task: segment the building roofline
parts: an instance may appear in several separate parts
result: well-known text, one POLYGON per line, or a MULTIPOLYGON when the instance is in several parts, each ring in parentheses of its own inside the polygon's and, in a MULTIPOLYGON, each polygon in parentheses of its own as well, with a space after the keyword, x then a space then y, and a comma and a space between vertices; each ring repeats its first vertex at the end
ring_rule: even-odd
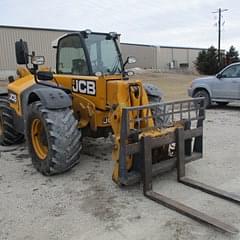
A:
POLYGON ((187 47, 173 46, 167 46, 161 45, 158 47, 163 48, 169 48, 182 49, 197 50, 206 50, 209 48, 205 48, 193 47, 187 47))
POLYGON ((126 45, 137 46, 152 47, 168 48, 183 49, 198 50, 206 50, 209 48, 205 48, 191 47, 187 47, 173 46, 157 45, 140 44, 131 43, 127 43, 121 42, 121 44, 126 45))
POLYGON ((77 30, 63 29, 57 29, 51 28, 35 27, 19 26, 2 25, 1 26, 0 24, 0 28, 4 28, 19 29, 33 30, 37 30, 52 31, 57 31, 72 32, 78 32, 81 30, 77 30))
MULTIPOLYGON (((4 25, 0 25, 0 28, 5 28, 16 29, 33 30, 37 30, 48 31, 61 32, 59 31, 69 33, 77 32, 81 32, 85 30, 85 29, 80 30, 68 29, 62 29, 46 28, 34 27, 20 26, 16 26, 4 25)), ((99 33, 105 34, 109 34, 106 32, 98 32, 92 31, 92 33, 96 33, 101 34, 99 33)), ((118 37, 119 36, 122 35, 117 33, 118 37)))
MULTIPOLYGON (((67 32, 71 33, 72 32, 79 32, 83 30, 69 29, 59 29, 51 28, 35 27, 19 26, 1 25, 0 24, 0 28, 20 29, 33 30, 51 31, 59 32, 59 31, 63 32, 67 32)), ((208 48, 189 47, 171 46, 157 45, 141 44, 131 43, 127 43, 121 42, 121 44, 126 45, 138 46, 151 47, 169 48, 182 49, 199 50, 207 50, 208 48)), ((221 51, 226 51, 223 49, 221 49, 221 51)), ((121 35, 119 34, 118 34, 119 36, 121 35)))
POLYGON ((158 47, 155 45, 141 44, 131 43, 127 43, 121 42, 121 44, 125 45, 138 46, 151 47, 158 47))

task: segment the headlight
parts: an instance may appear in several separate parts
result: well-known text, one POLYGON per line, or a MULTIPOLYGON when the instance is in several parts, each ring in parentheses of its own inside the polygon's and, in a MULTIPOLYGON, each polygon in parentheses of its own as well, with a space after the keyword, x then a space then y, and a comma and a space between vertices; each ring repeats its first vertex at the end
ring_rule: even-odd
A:
POLYGON ((85 31, 87 35, 88 33, 88 35, 92 33, 93 32, 89 29, 86 29, 85 31))
POLYGON ((14 93, 9 91, 8 94, 8 96, 9 102, 14 103, 18 102, 17 101, 17 95, 14 93))

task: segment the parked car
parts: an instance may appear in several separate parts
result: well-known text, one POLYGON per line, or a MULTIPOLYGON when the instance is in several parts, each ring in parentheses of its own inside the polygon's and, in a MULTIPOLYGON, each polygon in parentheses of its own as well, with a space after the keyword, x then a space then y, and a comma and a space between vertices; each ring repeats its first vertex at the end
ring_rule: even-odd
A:
POLYGON ((188 95, 192 97, 205 97, 205 108, 209 107, 214 102, 220 105, 226 105, 230 102, 240 100, 240 62, 238 63, 234 63, 229 65, 222 70, 214 76, 209 76, 198 78, 192 81, 192 83, 188 91, 188 95))

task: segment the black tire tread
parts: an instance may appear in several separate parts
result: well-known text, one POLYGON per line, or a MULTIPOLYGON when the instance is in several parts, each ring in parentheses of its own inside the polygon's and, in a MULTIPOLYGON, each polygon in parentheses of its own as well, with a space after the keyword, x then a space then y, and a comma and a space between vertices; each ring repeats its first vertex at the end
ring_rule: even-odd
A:
POLYGON ((77 127, 78 122, 74 117, 72 110, 68 108, 52 110, 46 108, 39 102, 33 102, 29 107, 29 112, 34 113, 38 113, 45 122, 45 128, 47 132, 48 140, 48 146, 49 150, 48 155, 46 160, 39 160, 34 152, 29 135, 30 127, 31 123, 29 121, 27 124, 27 129, 28 142, 30 153, 32 157, 32 162, 36 169, 45 175, 52 175, 61 173, 66 171, 70 169, 74 166, 79 162, 81 146, 80 140, 81 136, 81 132, 77 127))
POLYGON ((3 133, 1 137, 0 135, 0 145, 6 146, 16 144, 18 144, 24 141, 24 135, 16 131, 14 127, 13 112, 13 111, 10 106, 9 103, 7 96, 0 96, 0 107, 2 114, 3 133))
POLYGON ((196 97, 200 97, 204 96, 205 97, 205 101, 204 105, 205 103, 205 108, 210 108, 211 104, 211 99, 207 90, 201 89, 200 89, 195 92, 193 97, 196 98, 196 97))

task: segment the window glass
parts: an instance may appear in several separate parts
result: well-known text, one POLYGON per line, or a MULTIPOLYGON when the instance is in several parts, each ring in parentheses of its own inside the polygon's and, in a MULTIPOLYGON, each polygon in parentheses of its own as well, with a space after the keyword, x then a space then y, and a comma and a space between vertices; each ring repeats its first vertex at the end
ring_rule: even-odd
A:
POLYGON ((240 65, 236 65, 232 66, 225 70, 222 74, 223 77, 228 78, 240 77, 240 65))
POLYGON ((122 72, 122 69, 120 57, 116 47, 116 45, 113 39, 107 37, 107 35, 103 34, 90 34, 86 40, 86 45, 89 51, 89 54, 92 67, 93 73, 100 72, 104 73, 105 74, 118 74, 122 72))
POLYGON ((90 54, 92 61, 96 61, 97 59, 97 45, 98 44, 94 43, 90 45, 90 54))
POLYGON ((73 36, 68 36, 60 40, 59 46, 58 67, 58 73, 66 74, 83 75, 89 75, 89 72, 86 59, 82 45, 79 37, 75 35, 71 35, 73 36))

